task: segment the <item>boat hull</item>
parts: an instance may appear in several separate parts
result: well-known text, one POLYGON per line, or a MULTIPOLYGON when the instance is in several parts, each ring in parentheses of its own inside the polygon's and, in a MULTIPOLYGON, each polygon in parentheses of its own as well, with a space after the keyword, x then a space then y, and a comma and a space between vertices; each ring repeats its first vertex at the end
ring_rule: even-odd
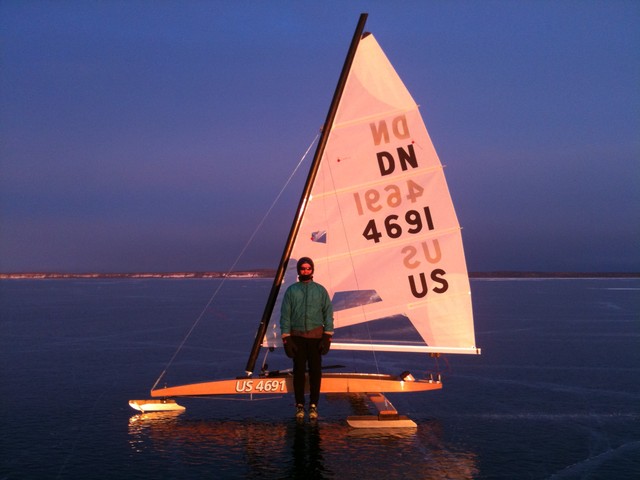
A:
MULTIPOLYGON (((161 398, 187 396, 205 396, 251 394, 252 395, 294 393, 292 375, 287 375, 252 378, 244 378, 230 379, 182 385, 162 388, 150 391, 153 398, 161 398)), ((399 376, 372 374, 342 373, 324 373, 322 379, 321 392, 337 394, 364 393, 376 392, 385 393, 415 392, 442 389, 442 382, 434 380, 408 380, 399 376)))

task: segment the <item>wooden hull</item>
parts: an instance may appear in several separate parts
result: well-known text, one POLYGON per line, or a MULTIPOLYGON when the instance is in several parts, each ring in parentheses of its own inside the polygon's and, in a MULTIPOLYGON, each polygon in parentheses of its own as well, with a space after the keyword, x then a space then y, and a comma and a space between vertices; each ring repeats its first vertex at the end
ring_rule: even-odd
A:
MULTIPOLYGON (((251 394, 252 395, 293 393, 293 377, 289 374, 284 375, 252 378, 240 378, 198 383, 162 388, 151 391, 151 396, 155 398, 190 396, 205 396, 251 394)), ((367 393, 374 392, 387 393, 414 392, 441 389, 443 383, 433 380, 405 380, 398 376, 374 374, 340 373, 325 373, 322 378, 321 393, 367 393)))

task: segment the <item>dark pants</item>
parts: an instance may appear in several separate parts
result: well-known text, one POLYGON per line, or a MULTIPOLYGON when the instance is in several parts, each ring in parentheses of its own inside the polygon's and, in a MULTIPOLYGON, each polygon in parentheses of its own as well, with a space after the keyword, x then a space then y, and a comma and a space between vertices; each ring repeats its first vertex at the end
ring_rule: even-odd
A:
POLYGON ((298 349, 293 360, 294 388, 296 404, 305 404, 305 398, 304 394, 305 384, 305 375, 308 364, 310 391, 310 404, 318 404, 321 384, 321 354, 319 348, 319 344, 321 339, 292 336, 298 349))

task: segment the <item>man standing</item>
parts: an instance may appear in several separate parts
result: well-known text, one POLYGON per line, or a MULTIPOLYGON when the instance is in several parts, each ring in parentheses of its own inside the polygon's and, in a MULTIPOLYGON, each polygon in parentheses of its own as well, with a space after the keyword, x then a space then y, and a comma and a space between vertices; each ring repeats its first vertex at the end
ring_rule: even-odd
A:
POLYGON ((305 403, 304 391, 305 385, 305 374, 308 366, 309 373, 310 395, 309 418, 315 420, 318 416, 317 406, 319 399, 321 380, 321 356, 329 352, 333 330, 333 310, 329 296, 325 288, 321 285, 313 281, 314 263, 309 257, 301 257, 297 263, 298 282, 293 284, 286 290, 281 307, 280 328, 285 351, 288 357, 293 359, 294 387, 296 406, 296 419, 304 418, 305 411, 304 407, 305 403))

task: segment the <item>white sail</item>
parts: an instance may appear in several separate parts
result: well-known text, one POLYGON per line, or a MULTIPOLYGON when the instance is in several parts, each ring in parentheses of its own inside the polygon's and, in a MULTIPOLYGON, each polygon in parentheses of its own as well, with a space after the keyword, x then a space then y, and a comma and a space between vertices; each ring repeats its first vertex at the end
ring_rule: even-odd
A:
POLYGON ((263 342, 264 346, 279 346, 279 304, 287 285, 296 281, 295 261, 302 256, 311 257, 315 263, 314 279, 326 287, 334 305, 335 334, 332 348, 467 353, 476 353, 469 284, 460 229, 440 162, 415 102, 372 35, 368 34, 360 41, 330 133, 292 251, 290 263, 263 342))

